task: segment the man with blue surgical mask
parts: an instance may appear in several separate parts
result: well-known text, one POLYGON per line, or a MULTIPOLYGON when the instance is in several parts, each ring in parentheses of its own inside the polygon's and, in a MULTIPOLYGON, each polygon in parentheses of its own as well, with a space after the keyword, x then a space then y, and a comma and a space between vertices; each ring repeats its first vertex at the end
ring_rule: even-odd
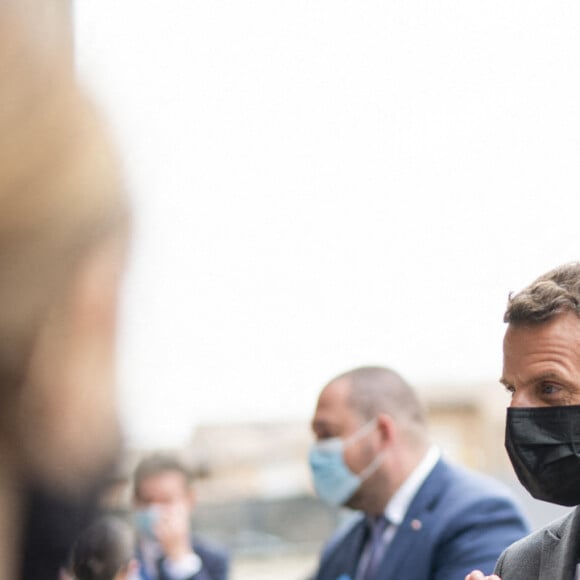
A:
POLYGON ((424 410, 410 386, 394 371, 380 367, 363 367, 345 373, 332 380, 321 392, 311 425, 316 439, 311 449, 309 459, 315 489, 320 498, 334 505, 344 505, 361 513, 350 525, 336 533, 325 546, 315 580, 462 580, 470 570, 477 568, 491 572, 499 555, 506 546, 525 535, 528 528, 506 489, 491 479, 451 465, 442 459, 438 449, 430 443, 424 410))
POLYGON ((228 574, 229 558, 223 550, 192 537, 190 522, 195 503, 190 474, 184 465, 173 456, 166 454, 154 454, 143 459, 135 470, 134 481, 134 521, 137 533, 137 554, 140 570, 138 578, 142 580, 227 580, 228 574))

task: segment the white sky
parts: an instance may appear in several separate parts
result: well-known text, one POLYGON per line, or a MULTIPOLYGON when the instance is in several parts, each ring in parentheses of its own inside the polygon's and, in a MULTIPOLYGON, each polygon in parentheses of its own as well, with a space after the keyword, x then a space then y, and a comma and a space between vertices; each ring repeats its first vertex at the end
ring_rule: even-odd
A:
POLYGON ((363 363, 391 365, 414 383, 492 381, 501 373, 501 318, 508 293, 561 262, 579 258, 580 58, 580 5, 577 1, 484 0, 396 1, 292 0, 76 0, 78 67, 97 95, 117 136, 135 203, 137 220, 132 263, 127 278, 121 348, 122 409, 132 445, 173 445, 185 442, 198 422, 309 417, 320 387, 334 374, 363 363))

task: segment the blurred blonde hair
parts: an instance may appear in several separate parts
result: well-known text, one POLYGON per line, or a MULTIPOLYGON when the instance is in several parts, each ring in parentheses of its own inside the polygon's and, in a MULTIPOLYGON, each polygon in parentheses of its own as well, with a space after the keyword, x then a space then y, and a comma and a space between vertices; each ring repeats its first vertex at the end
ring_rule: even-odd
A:
POLYGON ((5 7, 0 7, 0 420, 10 412, 10 399, 16 395, 23 381, 36 334, 52 306, 65 299, 68 284, 78 262, 93 246, 113 232, 123 231, 127 222, 128 208, 116 158, 94 109, 79 89, 69 57, 55 45, 51 51, 34 39, 19 18, 5 7))

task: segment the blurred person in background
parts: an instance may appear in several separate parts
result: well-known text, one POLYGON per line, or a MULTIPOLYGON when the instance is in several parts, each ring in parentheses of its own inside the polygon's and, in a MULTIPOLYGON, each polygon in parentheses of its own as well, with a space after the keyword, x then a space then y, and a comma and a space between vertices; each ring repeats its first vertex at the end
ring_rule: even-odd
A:
POLYGON ((572 512, 509 547, 500 557, 493 576, 485 576, 485 571, 477 571, 467 576, 468 580, 498 579, 507 580, 580 580, 580 469, 580 263, 575 262, 558 267, 541 276, 524 289, 509 298, 504 320, 508 324, 503 343, 503 369, 501 381, 512 397, 507 411, 505 440, 507 452, 519 480, 534 498, 563 506, 576 506, 572 512))
POLYGON ((138 546, 137 553, 140 564, 141 575, 144 580, 226 580, 228 576, 229 558, 224 550, 192 537, 191 519, 195 504, 195 495, 192 485, 192 477, 190 471, 174 456, 167 454, 154 454, 143 459, 136 468, 134 475, 134 520, 138 535, 138 546))
POLYGON ((138 564, 134 558, 134 543, 133 532, 128 523, 115 516, 105 516, 97 520, 81 533, 73 548, 72 557, 72 568, 74 580, 131 580, 138 578, 137 573, 138 564))
POLYGON ((527 533, 527 525, 507 490, 495 480, 449 464, 441 458, 439 450, 430 441, 424 411, 411 387, 394 371, 380 367, 362 367, 334 378, 321 392, 312 422, 316 440, 310 452, 310 464, 317 495, 331 504, 342 505, 361 512, 352 523, 332 536, 323 552, 315 580, 459 580, 476 567, 490 571, 504 548, 527 533))
POLYGON ((0 10, 0 578, 36 580, 55 579, 80 530, 88 523, 98 496, 99 483, 118 454, 120 433, 115 404, 115 345, 118 291, 126 253, 129 213, 117 162, 97 115, 75 82, 69 55, 31 35, 26 23, 3 3, 0 10))

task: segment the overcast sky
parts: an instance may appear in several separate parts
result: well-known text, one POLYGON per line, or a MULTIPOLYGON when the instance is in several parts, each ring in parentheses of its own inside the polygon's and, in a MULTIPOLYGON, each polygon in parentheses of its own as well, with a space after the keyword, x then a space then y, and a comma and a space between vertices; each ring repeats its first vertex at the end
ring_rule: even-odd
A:
POLYGON ((320 387, 335 374, 359 364, 385 364, 398 370, 413 383, 495 381, 501 370, 502 313, 508 294, 557 264, 579 258, 580 160, 580 3, 574 2, 516 0, 512 1, 172 0, 76 0, 77 67, 98 98, 117 137, 135 203, 136 227, 132 260, 126 281, 121 344, 121 402, 130 443, 151 447, 185 442, 199 422, 309 417, 320 387))

